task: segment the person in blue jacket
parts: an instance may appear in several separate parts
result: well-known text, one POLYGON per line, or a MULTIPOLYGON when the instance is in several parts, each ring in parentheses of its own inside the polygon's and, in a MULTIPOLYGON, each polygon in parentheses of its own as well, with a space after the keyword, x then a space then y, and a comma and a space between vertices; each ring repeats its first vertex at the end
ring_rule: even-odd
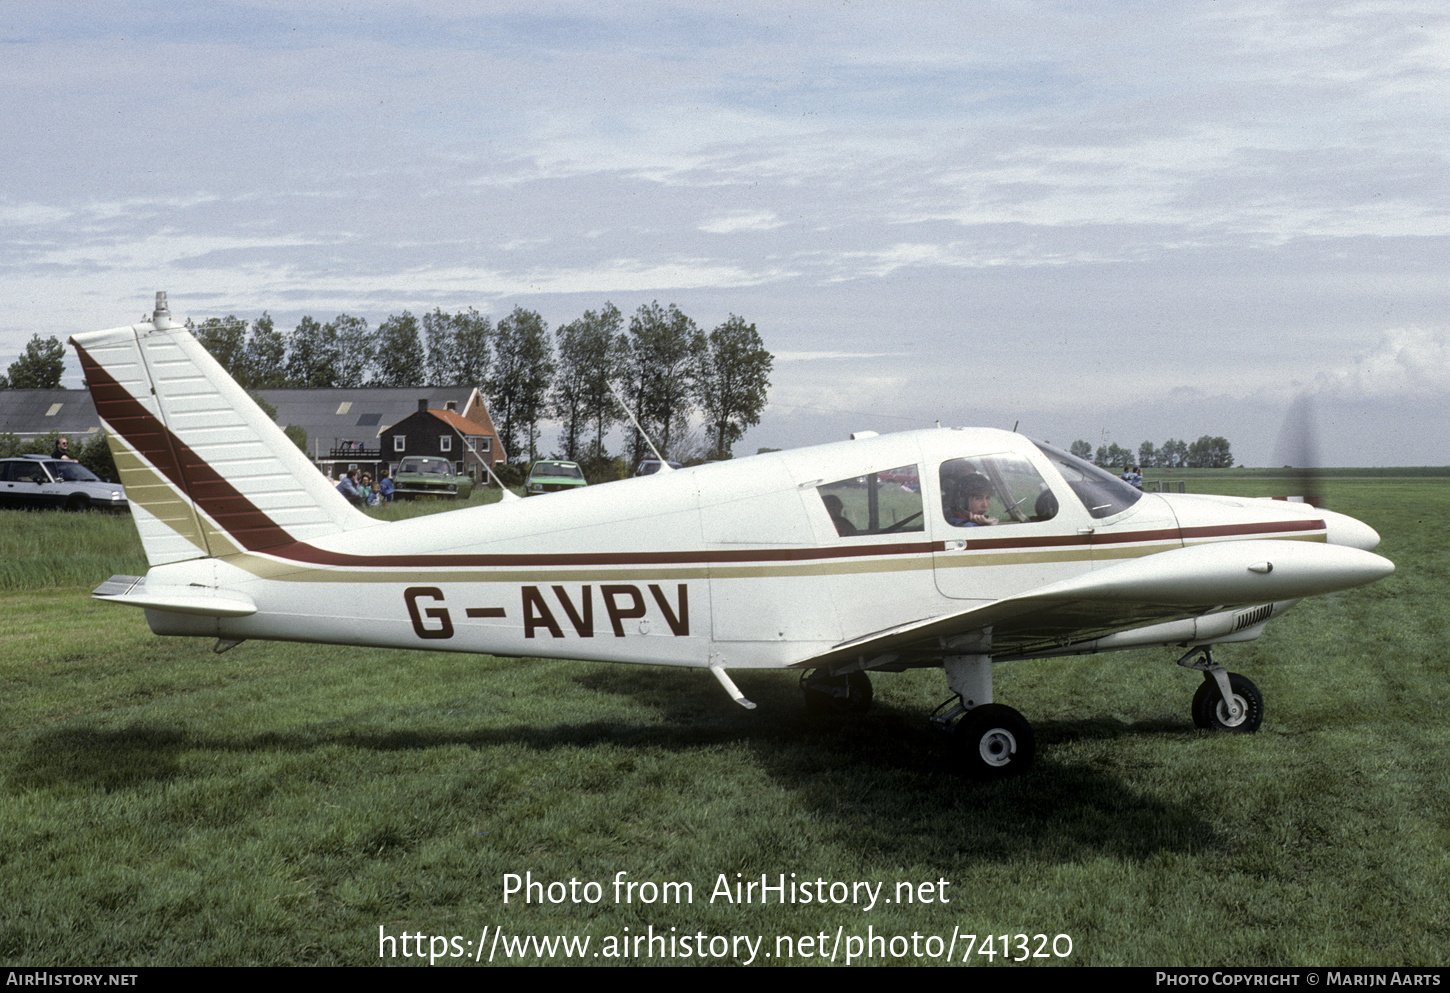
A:
POLYGON ((363 499, 357 484, 358 470, 349 470, 335 488, 354 505, 362 505, 363 499))

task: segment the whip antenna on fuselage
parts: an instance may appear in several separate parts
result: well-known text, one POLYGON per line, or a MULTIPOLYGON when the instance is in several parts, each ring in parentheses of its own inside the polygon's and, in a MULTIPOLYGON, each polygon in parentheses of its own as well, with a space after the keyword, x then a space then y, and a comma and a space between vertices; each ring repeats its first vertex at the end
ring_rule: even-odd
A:
POLYGON ((648 434, 642 427, 632 413, 624 399, 612 381, 606 380, 607 384, 615 398, 639 434, 645 441, 659 462, 661 467, 659 471, 663 472, 672 471, 673 467, 665 459, 648 434))
POLYGON ((489 462, 484 462, 484 468, 490 478, 499 485, 501 492, 500 502, 521 498, 519 496, 502 483, 501 479, 497 476, 489 462))

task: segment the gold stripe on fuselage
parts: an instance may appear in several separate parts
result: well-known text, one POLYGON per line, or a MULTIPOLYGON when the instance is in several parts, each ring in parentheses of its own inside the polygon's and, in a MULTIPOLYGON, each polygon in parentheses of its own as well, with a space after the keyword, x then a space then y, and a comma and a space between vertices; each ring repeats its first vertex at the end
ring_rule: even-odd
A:
MULTIPOLYGON (((329 583, 582 582, 615 582, 707 579, 737 579, 875 574, 1016 565, 1134 559, 1181 547, 1175 542, 1155 542, 1143 545, 1074 547, 1055 550, 992 550, 955 552, 945 561, 941 553, 918 553, 845 560, 760 562, 748 564, 724 564, 589 566, 542 564, 530 567, 485 565, 462 567, 348 564, 324 566, 273 557, 260 553, 239 552, 222 560, 262 579, 308 583, 329 583)), ((1277 540, 1325 541, 1324 535, 1287 534, 1273 537, 1277 540)))

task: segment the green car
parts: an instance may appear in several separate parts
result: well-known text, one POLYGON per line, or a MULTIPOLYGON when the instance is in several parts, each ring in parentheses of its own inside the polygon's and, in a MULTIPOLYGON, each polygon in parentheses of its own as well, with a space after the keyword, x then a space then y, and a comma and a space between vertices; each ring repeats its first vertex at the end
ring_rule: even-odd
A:
POLYGON ((471 493, 473 482, 469 477, 454 474, 452 463, 447 459, 432 457, 406 457, 399 464, 394 474, 394 485, 395 499, 407 499, 422 498, 467 499, 471 493))
POLYGON ((587 486, 582 470, 577 463, 565 461, 536 461, 531 468, 526 481, 526 495, 530 496, 587 486))

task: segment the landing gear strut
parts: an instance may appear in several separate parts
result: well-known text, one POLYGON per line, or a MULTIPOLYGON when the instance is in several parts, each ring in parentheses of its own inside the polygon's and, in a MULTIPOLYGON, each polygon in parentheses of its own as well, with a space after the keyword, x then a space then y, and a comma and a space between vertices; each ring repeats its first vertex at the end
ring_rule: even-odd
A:
POLYGON ((1191 711, 1195 725, 1200 729, 1223 730, 1241 733, 1252 733, 1258 730, 1263 718, 1264 707, 1261 693, 1253 682, 1240 674, 1227 672, 1213 661, 1211 645, 1195 649, 1179 660, 1179 664, 1203 672, 1204 680, 1194 695, 1191 711), (1195 656, 1199 657, 1197 661, 1190 662, 1195 656))

